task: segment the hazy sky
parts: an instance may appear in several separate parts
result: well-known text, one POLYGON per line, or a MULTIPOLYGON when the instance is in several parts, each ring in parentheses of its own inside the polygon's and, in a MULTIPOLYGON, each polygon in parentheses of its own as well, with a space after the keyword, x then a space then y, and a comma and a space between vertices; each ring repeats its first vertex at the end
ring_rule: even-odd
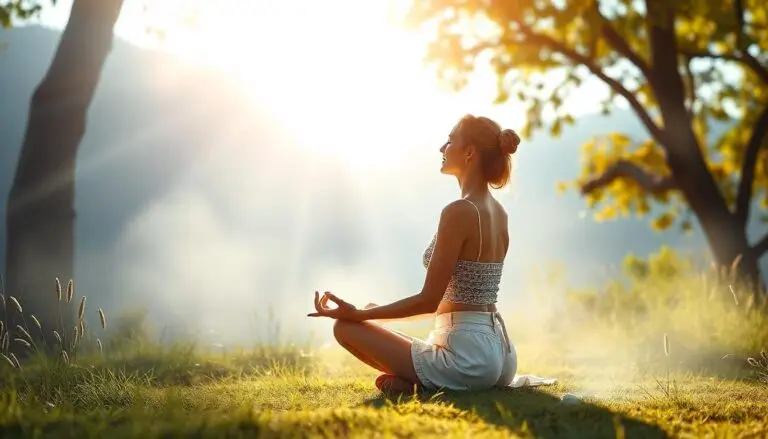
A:
MULTIPOLYGON (((425 35, 403 29, 399 24, 408 0, 365 2, 351 0, 332 0, 321 2, 310 0, 220 0, 216 2, 169 0, 127 0, 116 29, 116 35, 135 43, 157 46, 157 40, 151 30, 161 28, 166 36, 160 45, 178 56, 229 71, 232 76, 243 82, 260 102, 268 104, 272 110, 303 125, 316 124, 311 131, 321 131, 326 119, 315 117, 327 100, 335 100, 338 107, 346 106, 359 115, 354 121, 360 131, 366 131, 368 121, 384 118, 397 122, 414 121, 411 125, 399 129, 442 130, 461 113, 472 112, 486 114, 511 127, 521 126, 524 115, 521 107, 514 102, 501 106, 491 105, 496 89, 495 77, 487 66, 481 66, 467 90, 460 95, 448 92, 422 63, 425 35), (151 9, 144 10, 144 4, 152 4, 151 9)), ((594 110, 593 100, 606 89, 599 82, 588 82, 573 95, 569 108, 576 115, 594 110)), ((61 28, 66 21, 71 1, 60 1, 56 7, 46 9, 42 19, 48 25, 61 28)))

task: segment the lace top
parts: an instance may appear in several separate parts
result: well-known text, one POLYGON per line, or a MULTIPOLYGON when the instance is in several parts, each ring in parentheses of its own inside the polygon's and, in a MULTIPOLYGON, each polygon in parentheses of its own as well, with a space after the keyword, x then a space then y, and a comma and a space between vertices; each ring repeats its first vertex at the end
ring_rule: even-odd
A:
MULTIPOLYGON (((490 305, 496 303, 503 266, 503 262, 496 263, 465 260, 458 260, 452 276, 446 289, 443 300, 455 303, 478 305, 490 305)), ((423 262, 425 269, 429 265, 434 249, 436 238, 435 234, 423 255, 423 262)), ((482 249, 482 229, 481 234, 480 249, 482 249)), ((472 205, 477 209, 475 205, 468 200, 472 205)), ((478 260, 480 255, 480 251, 478 251, 478 260)))

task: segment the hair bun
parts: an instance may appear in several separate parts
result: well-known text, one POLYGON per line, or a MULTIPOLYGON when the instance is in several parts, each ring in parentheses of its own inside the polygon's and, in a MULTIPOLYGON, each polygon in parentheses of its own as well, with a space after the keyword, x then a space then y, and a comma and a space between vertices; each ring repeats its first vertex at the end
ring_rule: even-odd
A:
POLYGON ((504 153, 512 155, 516 152, 521 140, 518 134, 514 130, 508 129, 503 129, 499 135, 499 147, 504 153))

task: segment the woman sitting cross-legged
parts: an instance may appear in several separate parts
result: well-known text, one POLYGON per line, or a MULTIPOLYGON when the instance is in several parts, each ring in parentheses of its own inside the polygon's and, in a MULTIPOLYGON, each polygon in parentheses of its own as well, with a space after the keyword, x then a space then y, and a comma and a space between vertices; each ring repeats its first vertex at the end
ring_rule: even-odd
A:
POLYGON ((427 270, 425 282, 420 293, 383 306, 368 306, 360 310, 329 292, 322 295, 315 291, 315 311, 308 316, 336 318, 333 329, 338 343, 363 362, 384 373, 375 381, 381 391, 409 392, 416 387, 427 389, 477 390, 511 385, 517 369, 517 357, 515 349, 508 337, 504 322, 495 306, 505 258, 509 244, 507 213, 488 189, 504 187, 510 179, 511 159, 521 141, 513 130, 504 129, 488 118, 467 115, 458 122, 439 151, 442 155, 441 173, 456 176, 462 196, 443 208, 436 233, 423 255, 423 262, 427 270), (373 321, 405 319, 423 315, 434 316, 436 323, 427 340, 423 341, 385 327, 373 321), (337 307, 329 307, 329 301, 335 303, 337 307))

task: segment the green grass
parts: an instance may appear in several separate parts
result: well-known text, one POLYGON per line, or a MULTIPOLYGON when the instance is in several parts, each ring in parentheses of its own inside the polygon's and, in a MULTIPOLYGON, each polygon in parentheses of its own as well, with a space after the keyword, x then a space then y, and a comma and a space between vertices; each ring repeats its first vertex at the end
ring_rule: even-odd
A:
POLYGON ((673 372, 667 393, 665 376, 649 376, 627 380, 625 372, 615 369, 588 370, 543 368, 534 372, 560 378, 559 385, 534 389, 513 389, 466 393, 444 392, 390 400, 383 397, 372 384, 375 373, 343 354, 329 349, 311 358, 265 349, 251 355, 204 357, 182 350, 157 356, 154 360, 145 354, 132 359, 126 356, 118 362, 96 357, 81 359, 80 365, 53 363, 25 365, 23 371, 4 367, 0 404, 0 437, 90 438, 247 437, 536 437, 552 438, 569 437, 760 437, 768 428, 768 386, 752 379, 728 379, 673 372), (565 392, 582 396, 582 402, 568 403, 560 399, 565 392))
MULTIPOLYGON (((533 389, 510 389, 468 393, 440 392, 392 400, 384 398, 372 384, 376 374, 339 349, 312 349, 287 345, 225 350, 214 355, 194 350, 194 343, 165 349, 145 331, 137 314, 115 318, 106 329, 85 323, 76 344, 70 334, 61 347, 73 355, 33 355, 17 364, 14 358, 0 358, 0 437, 82 438, 259 437, 468 437, 605 438, 704 437, 764 437, 768 431, 768 356, 760 351, 768 346, 768 303, 731 284, 726 273, 692 272, 667 251, 647 261, 630 260, 631 274, 600 289, 570 293, 562 309, 553 306, 548 284, 536 286, 537 303, 503 312, 518 352, 520 372, 559 378, 558 385, 533 389), (578 395, 576 402, 561 399, 564 394, 578 395), (103 352, 96 347, 96 337, 103 341, 103 352)), ((8 340, 27 336, 11 327, 12 336, 0 335, 0 353, 10 357, 8 340)), ((79 304, 75 296, 66 306, 79 304)), ((5 312, 19 312, 15 305, 5 312)), ((35 337, 34 327, 25 331, 35 337)))

